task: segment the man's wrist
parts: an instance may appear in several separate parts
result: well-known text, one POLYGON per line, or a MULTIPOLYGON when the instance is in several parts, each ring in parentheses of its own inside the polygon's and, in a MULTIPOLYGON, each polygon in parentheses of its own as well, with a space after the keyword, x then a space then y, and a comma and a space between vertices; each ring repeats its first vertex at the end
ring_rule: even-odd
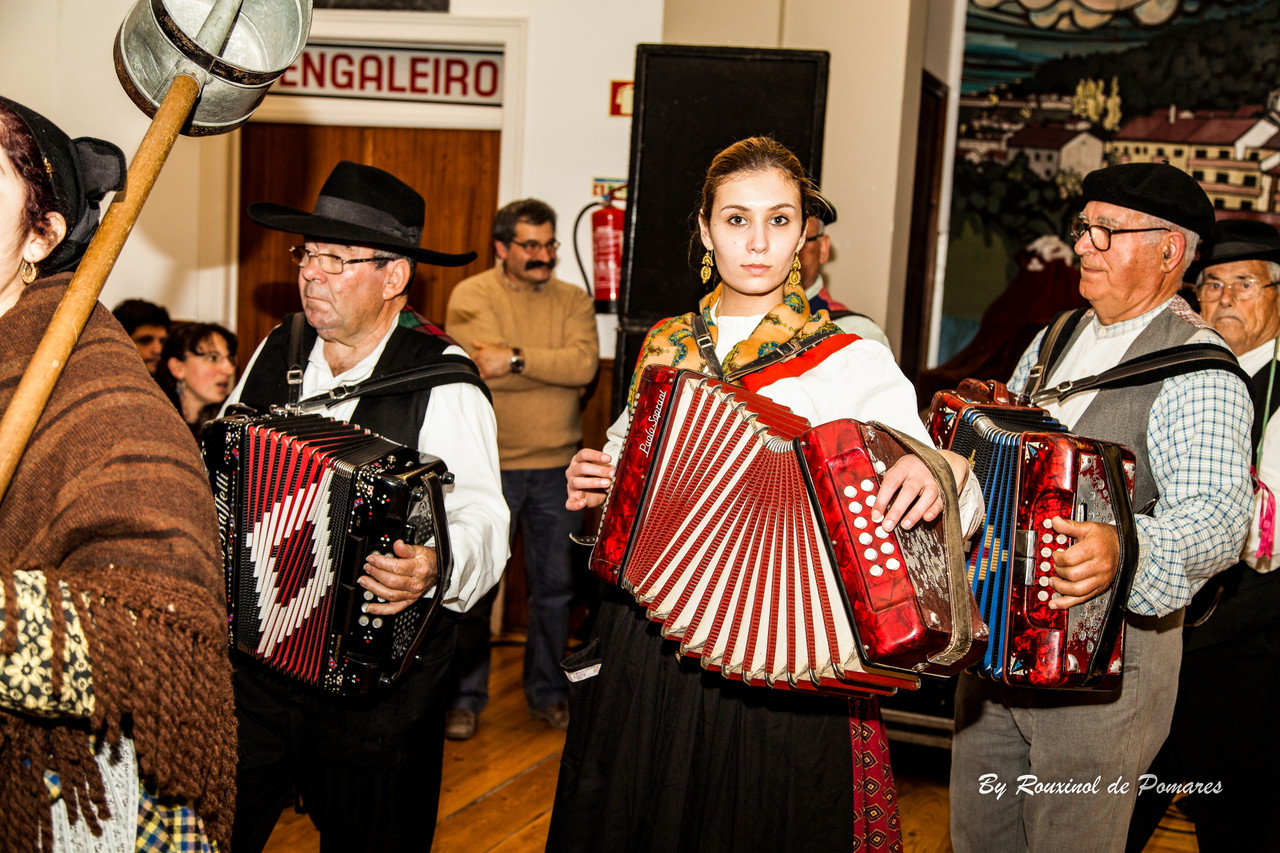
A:
POLYGON ((512 373, 517 374, 522 373, 525 367, 525 360, 519 347, 513 347, 510 362, 510 369, 512 373))

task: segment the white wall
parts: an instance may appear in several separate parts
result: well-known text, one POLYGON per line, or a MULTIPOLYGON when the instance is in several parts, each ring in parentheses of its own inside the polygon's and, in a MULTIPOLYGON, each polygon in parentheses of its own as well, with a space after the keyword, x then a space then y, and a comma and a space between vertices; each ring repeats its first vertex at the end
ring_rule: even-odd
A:
MULTIPOLYGON (((661 39, 662 0, 539 0, 454 0, 450 17, 528 19, 527 67, 508 67, 508 75, 524 75, 525 113, 518 148, 518 196, 540 196, 560 212, 562 240, 567 241, 574 216, 590 200, 592 177, 625 177, 628 162, 630 120, 608 116, 609 80, 633 77, 635 43, 661 39)), ((168 305, 175 317, 234 322, 235 134, 200 139, 180 138, 103 293, 102 301, 109 305, 135 295, 168 305)), ((47 115, 72 136, 95 135, 116 142, 131 159, 150 122, 122 92, 111 61, 113 39, 133 0, 0 0, 0 92, 47 115)), ((581 280, 571 252, 564 252, 560 272, 566 280, 581 280)))

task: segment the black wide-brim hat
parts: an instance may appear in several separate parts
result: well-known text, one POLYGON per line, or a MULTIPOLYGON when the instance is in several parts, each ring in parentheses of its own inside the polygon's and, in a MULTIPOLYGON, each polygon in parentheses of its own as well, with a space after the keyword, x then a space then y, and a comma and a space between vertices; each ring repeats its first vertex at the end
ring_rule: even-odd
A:
POLYGON ((1246 219, 1233 219, 1218 222, 1213 229, 1209 244, 1198 260, 1188 270, 1184 280, 1194 283, 1202 271, 1208 267, 1229 262, 1253 260, 1280 262, 1280 231, 1265 222, 1246 219))
POLYGON ((336 165, 320 191, 313 213, 277 204, 260 202, 249 205, 246 212, 251 220, 267 228, 301 235, 318 241, 371 247, 400 254, 422 263, 445 267, 464 266, 477 258, 475 251, 456 254, 440 252, 419 247, 425 215, 424 198, 411 187, 383 169, 343 160, 336 165))

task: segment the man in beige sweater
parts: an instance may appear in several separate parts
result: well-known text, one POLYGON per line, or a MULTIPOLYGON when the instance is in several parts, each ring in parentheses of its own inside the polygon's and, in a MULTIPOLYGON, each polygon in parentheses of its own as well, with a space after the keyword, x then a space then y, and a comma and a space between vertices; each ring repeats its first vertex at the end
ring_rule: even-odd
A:
MULTIPOLYGON (((566 680, 558 665, 567 639, 572 585, 569 536, 581 521, 565 507, 565 470, 581 439, 580 391, 594 376, 598 366, 598 341, 592 300, 584 289, 554 278, 557 246, 554 209, 534 198, 509 203, 496 214, 492 233, 498 262, 494 268, 458 283, 447 306, 446 332, 468 351, 492 393, 498 426, 498 440, 503 491, 511 513, 513 535, 518 520, 523 537, 529 600, 529 623, 522 679, 531 715, 564 730, 568 724, 566 680)), ((478 715, 488 702, 489 622, 495 591, 464 616, 459 626, 455 659, 457 685, 446 720, 445 736, 459 741, 473 736, 478 715)))

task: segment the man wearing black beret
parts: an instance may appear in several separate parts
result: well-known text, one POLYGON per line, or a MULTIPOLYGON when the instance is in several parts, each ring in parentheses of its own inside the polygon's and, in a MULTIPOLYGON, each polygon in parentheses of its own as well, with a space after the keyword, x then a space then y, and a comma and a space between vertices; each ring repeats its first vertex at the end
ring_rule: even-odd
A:
MULTIPOLYGON (((951 833, 955 851, 1123 850, 1140 780, 1168 732, 1177 688, 1184 607, 1208 578, 1237 561, 1248 518, 1221 508, 1248 505, 1251 405, 1247 384, 1230 370, 1201 368, 1135 387, 1066 394, 1040 404, 1075 433, 1130 446, 1137 457, 1134 502, 1140 556, 1126 608, 1123 685, 1115 691, 1059 691, 1013 688, 965 674, 958 685, 951 783, 951 833), (1073 793, 1046 793, 1056 786, 1073 793)), ((1084 209, 1071 227, 1081 271, 1080 291, 1092 308, 1057 338, 1066 345, 1050 348, 1039 372, 1043 331, 1025 352, 1008 387, 1021 392, 1032 382, 1047 388, 1096 374, 1143 353, 1223 340, 1176 294, 1201 239, 1210 236, 1214 211, 1201 187, 1184 172, 1165 164, 1124 164, 1093 172, 1083 180, 1084 209)), ((1117 530, 1109 524, 1057 518, 1053 530, 1074 543, 1056 554, 1051 608, 1067 609, 1103 592, 1116 574, 1119 551, 1117 530)))
MULTIPOLYGON (((1221 781, 1221 792, 1190 792, 1185 805, 1194 820, 1200 851, 1280 850, 1280 812, 1273 807, 1271 778, 1280 749, 1280 733, 1270 717, 1280 698, 1280 572, 1276 572, 1275 507, 1268 493, 1280 488, 1280 428, 1267 428, 1280 405, 1280 384, 1276 383, 1280 334, 1280 231, 1260 220, 1228 220, 1216 224, 1209 253, 1189 271, 1205 319, 1223 336, 1255 384, 1257 406, 1253 423, 1256 476, 1263 486, 1252 498, 1249 534, 1238 563, 1206 583, 1187 610, 1178 693, 1170 734, 1149 772, 1174 782, 1221 781)), ((1175 795, 1173 790, 1151 791, 1140 796, 1130 831, 1128 849, 1140 852, 1175 795)), ((1223 513, 1243 513, 1243 507, 1222 507, 1223 513)))

